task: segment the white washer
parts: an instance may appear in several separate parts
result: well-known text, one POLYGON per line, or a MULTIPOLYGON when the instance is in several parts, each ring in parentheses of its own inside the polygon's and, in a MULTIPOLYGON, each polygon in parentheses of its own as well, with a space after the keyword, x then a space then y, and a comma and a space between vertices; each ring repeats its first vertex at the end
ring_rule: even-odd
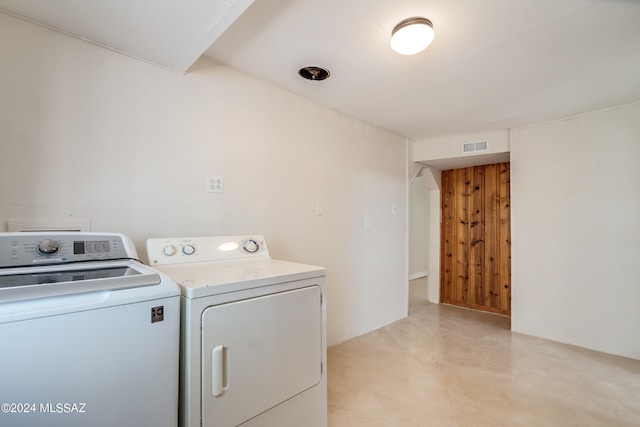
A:
POLYGON ((325 268, 276 260, 270 257, 264 237, 259 235, 160 239, 148 239, 147 247, 150 264, 176 281, 182 290, 181 305, 182 320, 181 361, 180 426, 185 427, 225 427, 241 425, 247 427, 327 427, 325 268))
POLYGON ((179 343, 179 287, 165 276, 136 260, 136 249, 124 235, 112 233, 0 233, 0 405, 0 424, 8 426, 102 426, 156 426, 175 427, 177 423, 179 343))

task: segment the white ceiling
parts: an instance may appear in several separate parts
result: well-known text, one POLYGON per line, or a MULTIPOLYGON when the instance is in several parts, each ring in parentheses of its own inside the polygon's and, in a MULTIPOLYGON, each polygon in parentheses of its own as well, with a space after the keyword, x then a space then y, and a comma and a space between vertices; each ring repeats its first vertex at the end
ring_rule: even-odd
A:
POLYGON ((400 135, 415 139, 510 128, 640 100, 640 0, 255 0, 238 19, 234 20, 253 0, 0 0, 1 8, 110 47, 179 71, 186 69, 202 54, 334 109, 400 135), (409 16, 424 16, 433 22, 436 34, 434 43, 425 51, 409 58, 390 50, 389 37, 395 24, 409 16), (324 82, 311 82, 298 77, 298 69, 311 64, 328 68, 332 76, 324 82))
POLYGON ((401 135, 417 139, 450 134, 462 134, 488 129, 504 129, 640 100, 640 1, 634 0, 298 0, 258 0, 208 49, 205 55, 335 109, 401 135), (427 50, 413 57, 400 56, 389 48, 389 38, 395 24, 410 16, 424 16, 433 22, 436 34, 434 42, 427 50), (306 81, 297 76, 297 69, 307 65, 322 65, 331 71, 331 77, 323 82, 306 81))
POLYGON ((70 35, 173 70, 183 74, 203 53, 254 0, 0 0, 0 11, 24 18, 66 33, 70 35))

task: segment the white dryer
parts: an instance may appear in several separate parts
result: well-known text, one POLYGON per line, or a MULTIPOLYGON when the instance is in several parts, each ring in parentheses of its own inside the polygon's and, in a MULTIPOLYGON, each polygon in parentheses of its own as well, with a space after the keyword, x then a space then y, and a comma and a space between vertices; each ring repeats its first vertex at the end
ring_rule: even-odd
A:
POLYGON ((180 426, 185 427, 226 427, 242 425, 248 427, 327 427, 325 268, 271 259, 263 236, 223 236, 215 237, 148 239, 147 246, 150 265, 171 277, 181 288, 181 347, 180 426))

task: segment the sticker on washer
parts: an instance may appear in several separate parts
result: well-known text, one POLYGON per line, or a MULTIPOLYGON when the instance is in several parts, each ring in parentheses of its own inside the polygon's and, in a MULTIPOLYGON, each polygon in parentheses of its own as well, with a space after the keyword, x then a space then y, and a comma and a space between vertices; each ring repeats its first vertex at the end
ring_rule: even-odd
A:
POLYGON ((164 320, 164 306, 159 306, 155 307, 151 307, 151 323, 154 323, 159 322, 164 320))

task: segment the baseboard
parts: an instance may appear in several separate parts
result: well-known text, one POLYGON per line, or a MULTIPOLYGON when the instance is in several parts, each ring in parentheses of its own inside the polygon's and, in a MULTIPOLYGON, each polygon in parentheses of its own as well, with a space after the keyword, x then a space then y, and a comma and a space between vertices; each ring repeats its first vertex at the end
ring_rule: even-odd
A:
POLYGON ((421 278, 426 277, 428 276, 428 272, 424 271, 420 272, 418 272, 410 274, 409 279, 409 280, 413 280, 421 278))

